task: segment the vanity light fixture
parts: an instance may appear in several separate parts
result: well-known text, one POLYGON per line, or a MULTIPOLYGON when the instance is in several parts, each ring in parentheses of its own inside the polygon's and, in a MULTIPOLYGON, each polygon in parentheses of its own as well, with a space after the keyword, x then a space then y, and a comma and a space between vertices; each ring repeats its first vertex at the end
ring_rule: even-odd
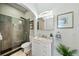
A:
POLYGON ((39 14, 39 18, 44 17, 53 17, 53 11, 51 10, 47 11, 46 11, 39 14))

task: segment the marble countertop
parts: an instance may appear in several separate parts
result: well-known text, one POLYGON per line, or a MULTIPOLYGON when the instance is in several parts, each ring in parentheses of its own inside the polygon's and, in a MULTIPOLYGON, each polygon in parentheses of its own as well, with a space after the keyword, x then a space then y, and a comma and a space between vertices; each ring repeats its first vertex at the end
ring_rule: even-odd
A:
POLYGON ((52 42, 52 39, 40 37, 34 37, 33 41, 34 40, 35 40, 43 42, 52 42))

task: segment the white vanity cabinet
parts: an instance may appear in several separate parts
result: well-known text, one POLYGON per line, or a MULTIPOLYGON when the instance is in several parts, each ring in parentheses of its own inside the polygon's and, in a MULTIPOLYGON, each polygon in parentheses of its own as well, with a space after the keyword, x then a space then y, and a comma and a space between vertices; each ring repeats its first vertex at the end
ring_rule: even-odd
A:
POLYGON ((41 38, 39 39, 34 39, 32 42, 32 55, 35 56, 51 56, 52 54, 52 40, 50 40, 41 38))

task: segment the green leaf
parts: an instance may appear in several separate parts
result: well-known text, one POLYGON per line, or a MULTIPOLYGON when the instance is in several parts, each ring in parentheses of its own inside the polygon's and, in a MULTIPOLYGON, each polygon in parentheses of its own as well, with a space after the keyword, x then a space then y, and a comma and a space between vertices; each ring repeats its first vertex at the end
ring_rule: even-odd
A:
POLYGON ((61 55, 66 56, 71 56, 75 54, 76 54, 77 50, 70 50, 70 48, 65 46, 66 45, 60 44, 59 44, 56 49, 57 49, 57 50, 61 55))

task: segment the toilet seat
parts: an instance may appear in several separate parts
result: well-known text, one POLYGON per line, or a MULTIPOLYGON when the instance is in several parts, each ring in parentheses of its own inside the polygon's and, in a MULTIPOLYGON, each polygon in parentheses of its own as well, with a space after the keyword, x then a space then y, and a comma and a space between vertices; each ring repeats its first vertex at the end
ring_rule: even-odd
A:
POLYGON ((26 48, 31 45, 31 42, 26 42, 22 44, 21 47, 22 48, 26 48))
POLYGON ((32 47, 31 46, 31 42, 25 42, 27 43, 23 43, 21 46, 21 48, 25 49, 24 50, 24 53, 28 54, 29 50, 30 52, 32 47))
POLYGON ((30 42, 26 42, 21 45, 21 49, 22 47, 24 51, 24 53, 28 54, 29 50, 30 52, 32 48, 32 41, 33 37, 30 37, 30 42))

